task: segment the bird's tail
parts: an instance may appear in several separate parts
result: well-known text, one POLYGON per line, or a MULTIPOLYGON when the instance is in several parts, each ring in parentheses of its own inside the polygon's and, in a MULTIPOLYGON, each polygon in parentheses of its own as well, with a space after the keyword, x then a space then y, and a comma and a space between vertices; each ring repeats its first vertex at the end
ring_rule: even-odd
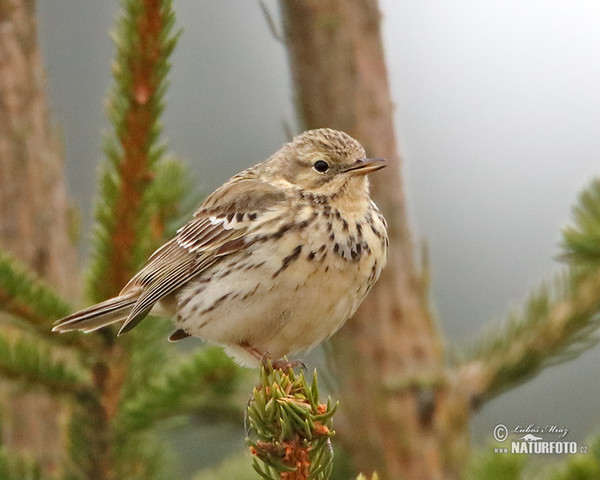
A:
POLYGON ((87 333, 124 320, 128 317, 139 296, 139 292, 133 292, 126 293, 89 307, 57 321, 51 331, 58 332, 65 332, 75 330, 79 330, 87 333))

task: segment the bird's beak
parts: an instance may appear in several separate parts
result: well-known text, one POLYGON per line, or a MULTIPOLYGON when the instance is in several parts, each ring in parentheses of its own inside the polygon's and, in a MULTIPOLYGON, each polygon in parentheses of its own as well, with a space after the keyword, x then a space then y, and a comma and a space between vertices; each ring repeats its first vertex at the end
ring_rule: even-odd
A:
POLYGON ((387 166, 387 160, 383 158, 368 158, 366 159, 360 159, 345 169, 345 172, 349 172, 354 175, 364 175, 378 170, 387 166))

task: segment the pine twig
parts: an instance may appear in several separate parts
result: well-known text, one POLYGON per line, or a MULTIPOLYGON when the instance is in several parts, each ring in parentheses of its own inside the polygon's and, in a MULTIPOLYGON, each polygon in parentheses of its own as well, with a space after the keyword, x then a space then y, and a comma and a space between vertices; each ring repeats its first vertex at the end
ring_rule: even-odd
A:
POLYGON ((330 439, 334 434, 332 427, 332 418, 337 406, 328 400, 327 404, 320 404, 316 372, 313 375, 312 385, 308 386, 303 372, 296 375, 291 368, 286 372, 273 368, 270 362, 261 366, 260 383, 254 390, 248 408, 249 435, 246 442, 254 456, 253 468, 265 479, 278 480, 323 480, 329 478, 332 468, 333 454, 330 439))
POLYGON ((71 364, 57 358, 52 348, 38 339, 20 335, 10 338, 4 333, 0 331, 0 373, 2 377, 14 380, 30 386, 39 386, 45 388, 54 394, 78 396, 87 393, 90 388, 89 380, 84 371, 76 368, 71 364))
POLYGON ((157 166, 164 154, 164 146, 158 143, 161 127, 158 120, 164 107, 163 98, 166 88, 166 76, 169 69, 168 59, 177 41, 178 34, 173 32, 174 17, 169 0, 122 0, 124 14, 119 20, 117 30, 113 37, 117 47, 117 57, 113 68, 115 83, 108 100, 108 115, 114 128, 114 135, 105 139, 104 151, 108 160, 103 168, 100 181, 101 199, 96 208, 97 227, 95 257, 87 279, 91 298, 99 301, 115 294, 128 280, 160 239, 164 227, 156 224, 162 219, 153 218, 156 208, 148 194, 157 173, 157 166))
POLYGON ((591 268, 600 268, 600 179, 594 179, 586 189, 580 194, 578 202, 573 209, 573 224, 563 229, 563 253, 561 258, 579 270, 585 271, 591 268))
POLYGON ((219 394, 219 401, 223 407, 225 394, 232 394, 236 391, 235 387, 243 377, 244 373, 219 347, 208 347, 188 356, 175 366, 155 375, 152 381, 145 388, 140 390, 122 406, 117 423, 125 436, 154 427, 157 422, 194 411, 205 405, 211 405, 210 399, 219 394))
MULTIPOLYGON (((182 165, 164 157, 165 147, 160 142, 161 125, 159 120, 164 107, 163 98, 166 89, 170 55, 179 35, 173 32, 174 18, 171 0, 121 0, 121 12, 113 38, 117 49, 113 70, 114 82, 108 97, 107 114, 114 130, 105 140, 104 147, 105 158, 99 180, 100 197, 96 205, 96 228, 92 260, 86 279, 87 294, 91 300, 100 301, 117 293, 163 237, 166 219, 181 196, 182 165)), ((146 354, 146 350, 165 348, 148 337, 153 342, 147 345, 135 341, 135 335, 117 342, 111 332, 103 332, 93 337, 100 339, 97 355, 90 367, 94 392, 89 401, 78 402, 72 413, 69 436, 69 478, 92 478, 100 480, 123 478, 151 480, 160 477, 156 454, 147 452, 152 438, 138 443, 139 437, 128 439, 121 435, 123 427, 117 421, 136 386, 146 385, 151 372, 151 365, 135 364, 141 370, 135 371, 131 365, 146 354), (130 458, 120 456, 125 450, 130 458)))
POLYGON ((538 373, 546 366, 571 359, 599 342, 593 334, 600 324, 600 242, 600 180, 595 180, 582 192, 578 203, 574 208, 574 223, 563 232, 564 260, 569 262, 569 271, 556 279, 553 289, 544 285, 531 294, 521 312, 510 316, 504 329, 478 342, 481 346, 466 357, 459 369, 459 387, 469 392, 473 404, 477 406, 483 401, 512 386, 517 384, 538 373))
POLYGON ((43 480, 49 478, 42 474, 41 466, 38 464, 31 458, 0 448, 0 478, 3 480, 43 480))
POLYGON ((504 330, 497 330, 494 335, 477 341, 481 346, 464 360, 459 369, 459 384, 468 391, 473 405, 477 406, 501 392, 526 380, 549 365, 569 360, 597 343, 597 339, 590 334, 597 329, 600 319, 600 272, 573 286, 564 280, 558 286, 565 291, 554 296, 543 288, 531 295, 522 314, 510 317, 504 330))
POLYGON ((58 318, 67 315, 70 311, 70 307, 47 285, 41 279, 37 278, 22 264, 4 252, 0 251, 0 309, 33 325, 39 329, 48 330, 52 322, 58 318))

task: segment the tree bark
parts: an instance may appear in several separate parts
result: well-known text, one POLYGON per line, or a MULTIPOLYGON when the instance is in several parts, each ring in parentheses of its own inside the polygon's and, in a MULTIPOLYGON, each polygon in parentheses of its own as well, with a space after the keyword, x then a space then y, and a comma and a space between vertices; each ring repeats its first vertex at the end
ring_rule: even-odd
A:
MULTIPOLYGON (((54 285, 61 293, 72 296, 78 292, 77 249, 69 230, 69 209, 63 172, 63 152, 59 133, 52 123, 47 100, 45 74, 38 44, 34 0, 2 0, 0 4, 0 247, 29 265, 31 269, 54 285)), ((9 393, 5 383, 2 397, 10 399, 2 417, 4 442, 10 447, 25 449, 38 457, 50 471, 61 448, 57 438, 57 409, 51 400, 41 395, 9 393)))
POLYGON ((414 266, 414 251, 407 220, 400 159, 397 149, 392 117, 393 110, 380 31, 380 14, 376 0, 280 0, 298 113, 305 128, 331 127, 345 131, 359 140, 369 155, 388 158, 390 164, 384 171, 371 175, 373 197, 389 223, 390 251, 388 264, 379 281, 356 314, 332 339, 335 373, 338 380, 341 409, 335 424, 339 439, 350 453, 356 467, 365 473, 375 470, 385 479, 456 479, 465 461, 468 444, 467 426, 468 412, 467 404, 444 367, 442 342, 428 305, 426 282, 414 266))

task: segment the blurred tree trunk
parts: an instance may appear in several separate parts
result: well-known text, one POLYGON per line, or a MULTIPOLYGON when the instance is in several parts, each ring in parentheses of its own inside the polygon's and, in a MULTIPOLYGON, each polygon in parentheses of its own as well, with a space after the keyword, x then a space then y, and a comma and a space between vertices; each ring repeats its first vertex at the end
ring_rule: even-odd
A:
POLYGON ((376 0, 280 0, 299 116, 306 128, 330 127, 346 131, 361 142, 369 155, 385 157, 389 160, 388 168, 371 176, 373 196, 389 222, 390 246, 389 263, 382 276, 357 313, 332 340, 335 372, 340 388, 341 410, 335 425, 340 440, 351 455, 356 467, 365 473, 375 470, 385 479, 456 479, 465 461, 468 445, 467 422, 467 403, 446 373, 440 336, 428 306, 426 274, 417 272, 414 263, 414 250, 408 228, 401 172, 401 160, 398 154, 392 118, 393 106, 390 94, 380 29, 380 14, 376 0))
MULTIPOLYGON (((59 133, 51 122, 46 92, 45 72, 38 45, 35 0, 2 0, 0 7, 0 248, 20 259, 64 294, 76 294, 78 282, 76 246, 69 234, 69 215, 63 168, 63 152, 59 133)), ((31 452, 48 467, 55 461, 60 443, 57 439, 58 426, 55 407, 49 399, 41 395, 8 393, 8 385, 2 384, 3 398, 7 403, 2 414, 2 438, 8 445, 31 452)))

